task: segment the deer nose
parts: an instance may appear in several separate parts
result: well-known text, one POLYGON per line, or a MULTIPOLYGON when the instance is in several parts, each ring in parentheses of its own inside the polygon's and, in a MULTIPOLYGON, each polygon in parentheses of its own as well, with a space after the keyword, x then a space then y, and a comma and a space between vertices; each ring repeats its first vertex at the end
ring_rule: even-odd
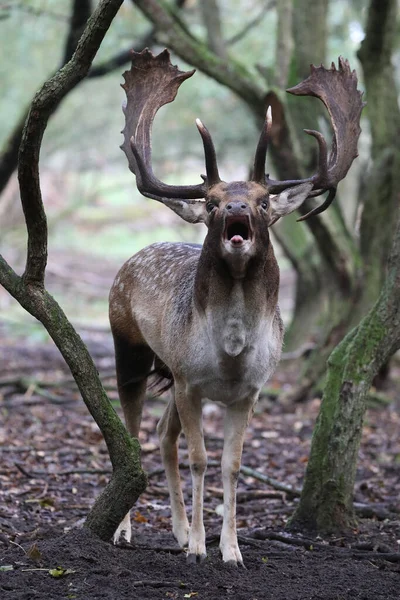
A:
POLYGON ((228 213, 231 215, 236 215, 247 214, 248 212, 249 206, 245 203, 242 201, 233 201, 226 205, 226 210, 230 212, 228 213))

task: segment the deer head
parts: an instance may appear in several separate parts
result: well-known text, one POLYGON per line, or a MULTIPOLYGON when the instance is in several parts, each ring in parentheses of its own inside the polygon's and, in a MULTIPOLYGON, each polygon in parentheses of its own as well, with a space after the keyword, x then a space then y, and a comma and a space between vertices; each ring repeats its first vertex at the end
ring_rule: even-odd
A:
POLYGON ((194 71, 182 72, 170 62, 169 52, 165 50, 156 57, 147 49, 140 53, 132 52, 132 67, 124 73, 125 82, 122 86, 126 93, 124 141, 121 147, 127 156, 130 169, 136 176, 138 189, 143 195, 161 202, 173 210, 183 219, 192 223, 203 222, 209 227, 218 223, 221 231, 221 248, 226 252, 252 252, 255 226, 267 228, 276 222, 279 218, 296 210, 307 197, 314 197, 328 191, 328 197, 324 202, 299 220, 304 220, 325 210, 333 201, 339 181, 344 178, 357 154, 357 143, 360 132, 359 119, 364 104, 361 99, 362 94, 357 89, 357 78, 355 72, 351 72, 348 62, 340 57, 338 70, 332 62, 331 69, 311 66, 311 74, 306 80, 287 91, 295 95, 309 95, 319 97, 327 108, 331 118, 333 129, 332 150, 328 156, 327 144, 321 133, 311 130, 304 131, 315 138, 319 147, 318 171, 308 178, 300 180, 276 181, 265 174, 265 163, 272 122, 271 109, 267 111, 265 122, 257 147, 251 181, 226 183, 220 179, 214 146, 210 133, 200 120, 195 120, 204 145, 206 172, 202 184, 181 186, 167 185, 156 178, 151 167, 151 129, 153 120, 160 107, 173 101, 182 82, 193 75, 194 71))

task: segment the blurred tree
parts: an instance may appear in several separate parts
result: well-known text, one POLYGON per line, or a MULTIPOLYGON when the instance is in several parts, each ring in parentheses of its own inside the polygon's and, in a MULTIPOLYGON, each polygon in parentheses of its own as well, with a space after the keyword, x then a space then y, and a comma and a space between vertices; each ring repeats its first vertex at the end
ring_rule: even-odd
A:
MULTIPOLYGON (((28 114, 29 109, 24 111, 13 130, 6 141, 0 155, 0 193, 3 191, 16 167, 18 159, 18 153, 22 137, 23 130, 28 114)), ((74 52, 85 25, 92 11, 91 0, 74 0, 72 4, 72 8, 70 20, 70 25, 65 45, 64 54, 62 65, 66 64, 70 59, 74 52)), ((55 111, 58 106, 54 106, 55 111)))

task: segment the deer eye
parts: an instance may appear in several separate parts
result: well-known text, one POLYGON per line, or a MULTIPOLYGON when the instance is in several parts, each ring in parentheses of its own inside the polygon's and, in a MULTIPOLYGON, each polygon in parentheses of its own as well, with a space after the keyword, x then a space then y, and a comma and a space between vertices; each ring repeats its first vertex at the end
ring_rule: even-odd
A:
POLYGON ((207 202, 206 207, 207 212, 210 213, 216 208, 217 208, 216 204, 213 202, 207 202))
POLYGON ((260 205, 263 210, 267 210, 269 205, 267 200, 265 200, 261 202, 261 205, 260 205))

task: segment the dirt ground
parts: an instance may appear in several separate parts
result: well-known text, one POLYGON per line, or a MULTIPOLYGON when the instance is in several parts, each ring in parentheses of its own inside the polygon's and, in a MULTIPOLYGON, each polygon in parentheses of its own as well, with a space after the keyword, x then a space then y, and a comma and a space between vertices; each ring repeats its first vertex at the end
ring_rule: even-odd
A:
MULTIPOLYGON (((285 408, 279 401, 279 394, 293 379, 284 362, 261 400, 246 437, 242 464, 281 483, 286 491, 279 490, 246 473, 239 480, 237 516, 240 542, 246 569, 223 566, 217 546, 221 523, 218 508, 222 501, 219 461, 222 449, 221 409, 209 403, 204 407, 206 440, 210 463, 206 478, 205 517, 209 554, 203 565, 189 565, 170 533, 170 510, 165 478, 160 462, 155 425, 165 406, 165 399, 148 399, 142 425, 143 464, 149 475, 149 486, 132 511, 134 533, 132 545, 117 546, 100 541, 82 526, 91 505, 109 477, 110 467, 105 445, 58 354, 51 344, 32 345, 20 340, 14 341, 0 335, 0 452, 0 598, 10 600, 159 598, 213 600, 227 598, 250 600, 278 599, 287 600, 400 599, 400 441, 399 437, 400 413, 399 385, 391 385, 387 392, 393 402, 369 409, 364 426, 354 495, 360 524, 347 536, 311 539, 285 531, 285 526, 297 503, 307 461, 312 431, 320 400, 285 408)), ((108 334, 92 331, 83 333, 112 399, 116 400, 111 340, 108 334)), ((184 438, 181 444, 182 475, 189 514, 191 484, 184 438)))

